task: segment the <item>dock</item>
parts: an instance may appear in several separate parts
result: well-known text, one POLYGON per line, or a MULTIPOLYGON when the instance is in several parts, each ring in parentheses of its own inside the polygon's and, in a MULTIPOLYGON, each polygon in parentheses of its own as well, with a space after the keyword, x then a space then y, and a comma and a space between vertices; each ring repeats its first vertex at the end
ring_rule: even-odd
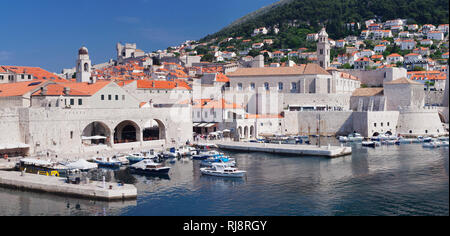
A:
POLYGON ((290 155, 297 156, 317 156, 333 158, 352 154, 352 147, 324 146, 320 147, 309 145, 303 145, 281 144, 266 143, 234 142, 229 142, 227 143, 217 143, 217 146, 221 149, 250 152, 264 152, 269 153, 290 155))
POLYGON ((105 201, 116 201, 136 199, 137 197, 137 188, 133 185, 125 184, 119 187, 117 183, 109 183, 107 181, 104 188, 103 182, 93 181, 89 181, 88 183, 74 184, 70 184, 66 183, 64 178, 55 177, 24 173, 13 171, 0 171, 0 186, 13 189, 27 190, 74 197, 105 201))

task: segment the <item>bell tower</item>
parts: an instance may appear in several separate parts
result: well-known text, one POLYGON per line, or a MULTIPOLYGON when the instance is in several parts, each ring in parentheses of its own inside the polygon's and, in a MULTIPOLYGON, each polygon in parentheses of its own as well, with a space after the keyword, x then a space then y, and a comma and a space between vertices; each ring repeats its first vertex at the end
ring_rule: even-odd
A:
POLYGON ((78 57, 76 69, 76 82, 90 82, 91 74, 91 61, 89 57, 88 50, 87 48, 83 46, 79 49, 78 53, 78 57))
POLYGON ((331 47, 328 39, 328 35, 325 28, 324 29, 323 27, 318 36, 317 51, 318 64, 323 68, 326 70, 330 65, 330 49, 331 47))

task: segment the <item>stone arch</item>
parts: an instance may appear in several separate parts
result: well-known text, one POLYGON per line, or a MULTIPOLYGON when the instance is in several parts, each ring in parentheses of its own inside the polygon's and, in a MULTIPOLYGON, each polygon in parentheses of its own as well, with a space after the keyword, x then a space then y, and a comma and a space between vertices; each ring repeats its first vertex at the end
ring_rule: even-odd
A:
POLYGON ((111 129, 105 123, 98 121, 96 121, 89 124, 83 129, 82 134, 82 142, 86 144, 95 145, 99 145, 104 144, 109 146, 111 143, 110 136, 111 138, 111 129), (106 137, 106 139, 102 139, 96 136, 99 136, 106 137), (94 139, 89 139, 89 138, 93 138, 94 139))
POLYGON ((163 140, 167 139, 166 138, 166 127, 163 122, 157 119, 153 119, 144 124, 143 131, 143 141, 163 140))
POLYGON ((125 143, 136 142, 141 141, 141 130, 139 126, 136 122, 128 120, 120 122, 115 128, 114 131, 114 143, 125 143))
POLYGON ((377 137, 381 134, 379 132, 375 132, 373 135, 373 137, 377 137))
POLYGON ((251 126, 250 127, 250 138, 255 138, 255 129, 253 125, 251 126))
POLYGON ((387 131, 385 134, 390 136, 394 134, 390 131, 387 131))
POLYGON ((243 136, 243 130, 241 126, 239 126, 238 129, 238 134, 241 139, 243 136))
POLYGON ((84 63, 84 72, 89 72, 89 64, 88 63, 84 63))
POLYGON ((244 131, 244 137, 247 139, 249 136, 249 130, 248 126, 245 126, 244 131))

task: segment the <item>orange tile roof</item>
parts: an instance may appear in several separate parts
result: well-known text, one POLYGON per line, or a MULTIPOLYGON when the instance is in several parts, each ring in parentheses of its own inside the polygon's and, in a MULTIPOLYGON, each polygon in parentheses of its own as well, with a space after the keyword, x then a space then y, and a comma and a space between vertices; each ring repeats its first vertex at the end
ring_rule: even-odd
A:
POLYGON ((58 82, 63 82, 68 81, 56 75, 41 68, 37 67, 17 66, 0 66, 4 68, 3 69, 11 71, 16 74, 31 74, 34 78, 32 79, 36 79, 43 80, 43 79, 50 80, 58 82))
POLYGON ((266 76, 289 75, 313 74, 331 75, 328 72, 315 63, 309 64, 302 64, 298 66, 290 67, 275 67, 253 68, 240 68, 233 72, 227 74, 228 77, 247 76, 266 76))
POLYGON ((34 81, 21 82, 13 83, 0 84, 0 97, 7 97, 22 96, 26 94, 27 93, 31 92, 35 89, 39 88, 43 83, 42 81, 38 81, 34 80, 34 81))
POLYGON ((223 99, 217 100, 206 99, 202 99, 200 100, 195 100, 192 108, 209 109, 240 109, 244 108, 242 106, 235 103, 232 103, 227 101, 223 99))
POLYGON ((246 114, 245 117, 245 119, 271 119, 276 118, 280 119, 284 117, 283 116, 279 114, 246 114))
POLYGON ((358 97, 375 96, 382 96, 384 93, 384 88, 358 88, 353 92, 352 96, 354 97, 358 97))
POLYGON ((216 81, 219 82, 223 82, 225 83, 230 82, 230 79, 225 75, 221 73, 218 73, 216 76, 216 81))
POLYGON ((192 89, 186 82, 181 80, 169 81, 148 80, 138 80, 137 83, 137 88, 140 89, 160 89, 164 90, 181 89, 192 90, 192 89))
POLYGON ((417 82, 414 81, 406 78, 407 77, 402 77, 402 78, 388 82, 384 83, 387 84, 413 84, 422 85, 421 83, 417 82))
POLYGON ((394 53, 387 56, 388 57, 400 57, 402 56, 396 53, 394 53))
MULTIPOLYGON (((63 91, 64 91, 65 86, 66 87, 70 88, 70 91, 69 96, 91 96, 95 94, 107 85, 111 83, 110 81, 98 81, 95 83, 90 84, 86 82, 82 83, 74 82, 72 82, 52 84, 47 85, 47 96, 59 96, 64 95, 63 91)), ((40 90, 34 93, 33 92, 33 96, 37 96, 42 95, 40 90)))

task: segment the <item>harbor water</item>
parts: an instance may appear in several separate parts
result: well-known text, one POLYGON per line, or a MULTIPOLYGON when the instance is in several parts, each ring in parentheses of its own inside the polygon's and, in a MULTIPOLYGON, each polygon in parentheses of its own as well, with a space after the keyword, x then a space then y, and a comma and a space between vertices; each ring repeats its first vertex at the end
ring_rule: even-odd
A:
POLYGON ((130 173, 128 169, 112 170, 102 169, 93 175, 99 178, 105 174, 107 181, 120 181, 133 184, 138 188, 138 200, 112 203, 86 200, 40 193, 26 192, 0 188, 0 215, 90 215, 127 216, 293 216, 378 215, 449 215, 449 147, 430 149, 423 148, 421 144, 396 145, 373 148, 362 147, 361 144, 352 144, 354 154, 333 159, 316 157, 295 157, 275 155, 264 153, 249 153, 225 152, 237 160, 239 169, 247 170, 247 177, 242 179, 230 179, 200 175, 200 162, 186 158, 165 165, 172 167, 169 176, 164 178, 135 175, 130 173))

